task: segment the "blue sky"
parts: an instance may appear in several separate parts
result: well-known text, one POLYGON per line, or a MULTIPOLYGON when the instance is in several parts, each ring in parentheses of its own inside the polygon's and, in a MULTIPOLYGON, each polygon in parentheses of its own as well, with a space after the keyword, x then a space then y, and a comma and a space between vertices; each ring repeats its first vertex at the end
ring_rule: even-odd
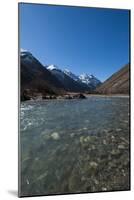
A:
POLYGON ((66 6, 54 6, 34 4, 23 4, 19 4, 20 12, 20 47, 29 51, 43 64, 54 64, 58 66, 62 69, 67 68, 77 75, 84 73, 94 74, 98 78, 103 81, 119 69, 125 64, 129 62, 129 11, 127 10, 100 9, 94 8, 68 7, 66 6))

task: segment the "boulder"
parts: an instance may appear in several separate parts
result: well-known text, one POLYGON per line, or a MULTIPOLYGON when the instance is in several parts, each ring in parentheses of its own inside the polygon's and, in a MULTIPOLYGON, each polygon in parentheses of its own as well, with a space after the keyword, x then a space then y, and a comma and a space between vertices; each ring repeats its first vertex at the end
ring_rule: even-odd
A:
POLYGON ((25 101, 30 100, 33 98, 30 96, 33 96, 29 93, 31 92, 27 89, 28 90, 24 90, 21 95, 21 101, 25 101))
POLYGON ((65 95, 65 99, 72 99, 73 97, 69 95, 65 95))
POLYGON ((86 96, 81 93, 77 94, 73 96, 74 100, 75 98, 78 99, 86 99, 86 96))

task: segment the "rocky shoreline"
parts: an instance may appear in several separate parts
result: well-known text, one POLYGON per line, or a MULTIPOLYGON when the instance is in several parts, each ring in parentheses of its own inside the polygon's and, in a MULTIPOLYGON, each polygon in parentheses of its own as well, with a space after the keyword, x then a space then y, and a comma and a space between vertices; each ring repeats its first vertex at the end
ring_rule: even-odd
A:
POLYGON ((21 101, 34 100, 45 100, 60 99, 85 99, 87 98, 86 95, 85 95, 82 93, 77 93, 69 94, 71 93, 67 94, 58 95, 50 94, 43 94, 39 93, 41 94, 37 94, 35 93, 33 94, 26 92, 23 94, 23 98, 22 96, 21 101))
POLYGON ((69 93, 71 92, 67 93, 58 95, 59 94, 45 94, 33 92, 34 93, 27 91, 25 91, 21 97, 21 101, 36 100, 52 100, 56 99, 58 100, 62 99, 60 100, 69 99, 85 99, 89 97, 90 96, 106 97, 128 97, 129 99, 129 95, 127 94, 97 94, 93 93, 89 94, 85 93, 69 93))

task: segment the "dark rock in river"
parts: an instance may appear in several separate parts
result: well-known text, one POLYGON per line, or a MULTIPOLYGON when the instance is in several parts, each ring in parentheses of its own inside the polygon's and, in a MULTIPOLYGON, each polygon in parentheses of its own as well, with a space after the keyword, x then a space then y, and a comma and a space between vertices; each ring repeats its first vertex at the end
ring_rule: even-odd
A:
POLYGON ((32 98, 29 90, 27 89, 28 90, 24 90, 22 95, 21 96, 21 100, 24 101, 31 100, 32 98))
POLYGON ((81 93, 77 94, 72 97, 75 99, 86 99, 86 96, 81 93))
POLYGON ((69 95, 65 95, 65 99, 73 99, 73 97, 69 95))

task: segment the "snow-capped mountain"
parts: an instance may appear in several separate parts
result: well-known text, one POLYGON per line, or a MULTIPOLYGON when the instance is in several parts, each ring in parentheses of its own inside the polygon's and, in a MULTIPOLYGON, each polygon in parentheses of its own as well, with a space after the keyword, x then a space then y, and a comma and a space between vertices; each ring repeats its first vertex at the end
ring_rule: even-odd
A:
POLYGON ((20 69, 21 75, 21 99, 24 100, 26 91, 29 91, 30 95, 30 96, 34 96, 33 94, 37 93, 46 94, 59 94, 64 92, 64 87, 59 80, 36 59, 30 52, 25 50, 21 50, 20 53, 20 65, 21 71, 20 69))
POLYGON ((46 68, 54 75, 62 82, 64 81, 64 76, 65 76, 64 72, 60 69, 59 68, 58 66, 54 65, 50 65, 46 68))
POLYGON ((76 92, 80 91, 79 92, 89 91, 91 88, 85 84, 80 81, 79 78, 68 70, 64 70, 58 69, 60 68, 54 65, 51 65, 46 68, 50 71, 51 71, 52 74, 56 76, 57 79, 59 79, 59 81, 63 84, 66 91, 76 92))
POLYGON ((67 69, 66 68, 63 72, 71 78, 76 81, 80 81, 79 77, 78 76, 74 74, 70 71, 67 69))
POLYGON ((74 74, 70 71, 67 69, 63 70, 63 71, 58 67, 55 65, 51 65, 46 68, 53 73, 62 83, 65 83, 65 79, 67 79, 67 78, 72 81, 74 81, 76 82, 74 83, 79 85, 79 87, 83 87, 87 89, 85 90, 94 89, 99 85, 101 84, 101 81, 97 79, 94 75, 89 75, 85 73, 84 73, 79 76, 78 76, 74 74))
POLYGON ((78 76, 74 74, 70 71, 67 69, 65 69, 64 72, 66 74, 72 78, 74 80, 78 82, 81 82, 89 86, 89 87, 93 86, 91 87, 95 88, 102 83, 101 82, 101 81, 97 79, 94 75, 90 74, 92 75, 89 75, 85 73, 84 73, 79 76, 78 76))
POLYGON ((97 79, 94 75, 89 75, 85 73, 84 73, 80 75, 79 78, 82 82, 90 86, 91 86, 91 85, 95 88, 102 83, 101 82, 101 81, 97 79))
POLYGON ((61 90, 73 92, 87 92, 91 91, 96 88, 96 86, 101 83, 100 82, 97 78, 92 75, 83 74, 79 76, 78 76, 74 74, 70 71, 66 69, 65 70, 61 70, 58 66, 54 65, 43 66, 37 58, 30 52, 26 50, 22 49, 20 51, 21 77, 21 85, 23 90, 29 88, 35 88, 37 91, 40 90, 44 92, 48 91, 52 91, 56 92, 61 90))
POLYGON ((89 87, 93 86, 91 87, 95 88, 102 83, 101 82, 101 81, 97 79, 94 75, 90 74, 92 75, 89 75, 85 73, 84 73, 79 76, 78 76, 74 74, 70 71, 67 69, 65 69, 64 72, 66 74, 72 78, 72 79, 76 81, 81 82, 89 86, 89 87))
POLYGON ((20 55, 23 60, 25 59, 25 60, 29 62, 33 62, 34 58, 35 59, 32 54, 33 53, 31 53, 27 50, 21 49, 20 51, 20 55))

